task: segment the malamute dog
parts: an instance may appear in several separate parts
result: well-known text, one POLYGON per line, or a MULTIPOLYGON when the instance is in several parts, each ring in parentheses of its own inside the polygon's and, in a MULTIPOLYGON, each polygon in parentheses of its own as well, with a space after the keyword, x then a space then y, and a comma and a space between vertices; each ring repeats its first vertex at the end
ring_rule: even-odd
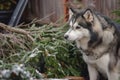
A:
POLYGON ((77 46, 80 50, 83 56, 83 58, 86 63, 88 67, 89 75, 90 80, 98 80, 98 73, 100 73, 104 76, 109 80, 120 80, 120 33, 118 25, 117 25, 112 21, 108 18, 100 14, 95 12, 91 9, 87 9, 76 11, 74 9, 70 8, 70 12, 71 12, 69 17, 70 17, 68 22, 69 22, 70 27, 68 31, 64 34, 65 39, 72 41, 75 41, 77 46))

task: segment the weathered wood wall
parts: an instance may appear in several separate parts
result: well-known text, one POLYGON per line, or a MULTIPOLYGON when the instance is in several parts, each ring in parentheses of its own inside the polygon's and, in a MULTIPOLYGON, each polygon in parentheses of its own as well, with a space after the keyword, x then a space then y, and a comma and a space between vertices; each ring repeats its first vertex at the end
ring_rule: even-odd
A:
MULTIPOLYGON (((64 6, 65 3, 63 3, 67 0, 30 0, 28 6, 28 12, 30 16, 29 19, 32 15, 32 19, 35 18, 43 19, 41 20, 44 22, 48 22, 46 23, 53 21, 51 22, 56 22, 58 20, 63 17, 65 17, 65 13, 64 8, 65 4, 64 6)), ((111 18, 115 19, 116 18, 120 18, 115 15, 111 13, 113 12, 111 11, 115 10, 120 9, 120 0, 77 0, 81 2, 81 4, 85 5, 86 6, 91 5, 98 11, 110 17, 111 18)), ((70 0, 73 1, 75 0, 70 0)))
POLYGON ((51 22, 49 21, 55 22, 61 18, 64 17, 64 0, 30 0, 28 6, 29 4, 29 14, 37 18, 39 18, 46 22, 51 22))

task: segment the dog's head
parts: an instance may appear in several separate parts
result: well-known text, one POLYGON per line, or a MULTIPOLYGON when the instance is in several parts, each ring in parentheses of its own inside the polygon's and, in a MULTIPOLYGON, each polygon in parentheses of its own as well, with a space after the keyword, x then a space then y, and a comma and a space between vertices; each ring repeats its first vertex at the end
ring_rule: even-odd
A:
POLYGON ((94 12, 90 9, 80 10, 79 12, 72 9, 70 9, 70 13, 69 20, 68 22, 70 26, 69 30, 65 33, 64 38, 65 36, 65 39, 72 41, 76 41, 76 40, 78 41, 83 39, 84 38, 88 39, 88 41, 91 40, 89 41, 94 41, 98 39, 96 38, 102 34, 98 34, 103 31, 102 30, 101 24, 99 20, 99 18, 98 20, 94 12))

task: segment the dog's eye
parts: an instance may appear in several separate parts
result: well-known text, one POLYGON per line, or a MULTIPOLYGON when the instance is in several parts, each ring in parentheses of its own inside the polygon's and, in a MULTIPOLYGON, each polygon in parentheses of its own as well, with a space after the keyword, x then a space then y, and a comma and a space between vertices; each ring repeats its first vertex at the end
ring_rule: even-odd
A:
POLYGON ((76 29, 80 29, 81 27, 80 26, 76 26, 76 29))

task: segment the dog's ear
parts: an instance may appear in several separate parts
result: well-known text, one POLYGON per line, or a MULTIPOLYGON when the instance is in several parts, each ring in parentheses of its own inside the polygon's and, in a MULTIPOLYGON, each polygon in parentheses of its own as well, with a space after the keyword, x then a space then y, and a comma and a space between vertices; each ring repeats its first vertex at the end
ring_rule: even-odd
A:
POLYGON ((67 1, 69 2, 65 3, 66 7, 68 8, 70 13, 75 14, 79 11, 76 9, 78 9, 71 1, 67 1))
POLYGON ((69 8, 70 12, 70 14, 76 14, 78 12, 73 9, 74 8, 69 8))
POLYGON ((77 13, 73 8, 69 8, 69 21, 71 19, 72 15, 76 15, 77 13))
POLYGON ((86 9, 86 10, 83 15, 83 17, 87 20, 85 21, 92 22, 94 18, 93 16, 93 13, 91 9, 86 9))

